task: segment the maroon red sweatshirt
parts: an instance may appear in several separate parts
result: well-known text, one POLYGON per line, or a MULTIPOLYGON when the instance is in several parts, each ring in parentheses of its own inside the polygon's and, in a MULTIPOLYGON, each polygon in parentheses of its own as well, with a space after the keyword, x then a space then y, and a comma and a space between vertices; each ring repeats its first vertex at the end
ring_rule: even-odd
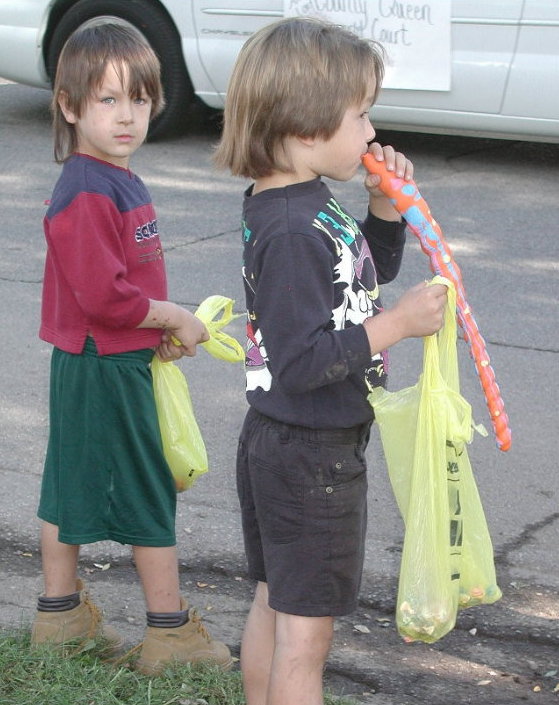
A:
POLYGON ((42 339, 69 353, 81 353, 87 335, 93 336, 100 355, 130 351, 159 345, 162 330, 136 328, 147 316, 150 299, 167 300, 167 288, 165 266, 156 217, 149 193, 140 178, 128 170, 85 155, 75 154, 64 165, 44 220, 44 228, 47 245, 43 290, 40 335, 42 339))

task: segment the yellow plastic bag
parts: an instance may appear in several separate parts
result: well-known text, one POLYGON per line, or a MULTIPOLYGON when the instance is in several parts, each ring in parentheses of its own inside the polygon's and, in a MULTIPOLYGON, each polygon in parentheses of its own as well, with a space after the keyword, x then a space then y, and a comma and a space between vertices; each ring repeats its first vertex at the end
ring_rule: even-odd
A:
POLYGON ((226 325, 239 316, 233 314, 232 309, 235 300, 219 295, 212 295, 202 301, 195 313, 198 318, 204 322, 211 338, 202 345, 213 357, 231 362, 242 362, 245 358, 245 353, 243 348, 237 340, 222 330, 226 325), (216 318, 221 313, 220 317, 216 318))
MULTIPOLYGON (((172 362, 163 363, 155 356, 151 365, 156 406, 165 457, 175 480, 177 492, 191 488, 197 478, 208 471, 208 460, 205 445, 195 417, 186 379, 181 370, 172 362)), ((234 300, 220 295, 213 295, 202 301, 195 314, 207 327, 211 339, 201 345, 214 357, 231 362, 238 362, 244 360, 244 350, 237 340, 222 330, 232 319, 239 317, 232 313, 234 300)))
POLYGON ((195 417, 186 379, 181 370, 172 362, 161 362, 155 355, 151 365, 155 399, 164 454, 175 481, 177 492, 181 492, 191 487, 199 476, 208 471, 208 460, 205 445, 195 417))
POLYGON ((449 288, 444 328, 436 335, 425 338, 423 370, 417 385, 392 393, 380 388, 372 391, 369 397, 379 428, 394 495, 405 523, 405 532, 397 599, 396 620, 398 631, 407 640, 420 640, 430 643, 439 639, 454 627, 458 608, 495 602, 502 595, 496 583, 492 546, 483 510, 469 461, 466 446, 473 434, 471 407, 460 394, 456 346, 455 291, 449 281, 436 276, 431 283, 445 283, 449 288))

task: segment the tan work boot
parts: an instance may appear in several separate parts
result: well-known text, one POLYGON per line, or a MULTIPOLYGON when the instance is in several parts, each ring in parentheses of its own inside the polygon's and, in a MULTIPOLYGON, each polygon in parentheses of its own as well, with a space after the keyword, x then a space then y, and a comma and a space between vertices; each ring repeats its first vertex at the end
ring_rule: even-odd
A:
MULTIPOLYGON (((223 670, 228 670, 233 662, 229 649, 223 642, 212 640, 195 609, 189 609, 188 614, 188 620, 182 627, 170 628, 147 627, 144 641, 139 659, 136 665, 137 670, 147 675, 157 675, 168 665, 174 662, 183 663, 198 663, 202 662, 219 666, 223 670)), ((185 610, 188 606, 185 600, 181 598, 181 610, 185 610)))
POLYGON ((107 650, 115 652, 122 648, 124 641, 122 637, 113 627, 103 624, 103 619, 100 611, 96 604, 92 601, 82 581, 78 579, 76 588, 80 593, 80 604, 73 609, 60 612, 47 612, 37 611, 32 628, 31 643, 35 645, 44 643, 61 644, 75 641, 79 642, 97 638, 101 638, 107 641, 107 650))

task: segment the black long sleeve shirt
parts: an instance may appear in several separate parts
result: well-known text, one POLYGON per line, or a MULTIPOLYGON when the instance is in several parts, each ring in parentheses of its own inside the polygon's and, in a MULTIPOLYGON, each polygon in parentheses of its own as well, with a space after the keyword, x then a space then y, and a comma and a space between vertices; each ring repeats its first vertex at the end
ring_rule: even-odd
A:
POLYGON ((243 267, 248 321, 246 369, 248 403, 260 412, 282 422, 316 428, 347 428, 372 419, 372 409, 366 399, 371 387, 386 384, 386 353, 380 353, 372 357, 363 321, 382 310, 378 286, 394 279, 400 268, 405 238, 405 223, 383 221, 369 213, 363 223, 358 223, 340 207, 323 181, 316 179, 282 188, 270 189, 252 196, 252 187, 246 192, 243 213, 244 262, 243 267))

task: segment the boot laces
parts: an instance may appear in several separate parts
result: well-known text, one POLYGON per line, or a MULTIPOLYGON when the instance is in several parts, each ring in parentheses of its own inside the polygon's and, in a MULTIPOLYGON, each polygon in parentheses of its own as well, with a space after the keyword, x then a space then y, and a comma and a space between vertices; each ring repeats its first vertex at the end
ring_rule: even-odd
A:
POLYGON ((211 642, 211 638, 199 615, 195 609, 192 609, 189 614, 189 621, 193 622, 196 626, 197 630, 202 636, 209 644, 211 642))
POLYGON ((91 621, 88 633, 88 638, 93 638, 97 635, 99 626, 102 620, 102 616, 100 611, 96 604, 91 600, 87 591, 83 596, 83 601, 90 613, 91 617, 91 621))

